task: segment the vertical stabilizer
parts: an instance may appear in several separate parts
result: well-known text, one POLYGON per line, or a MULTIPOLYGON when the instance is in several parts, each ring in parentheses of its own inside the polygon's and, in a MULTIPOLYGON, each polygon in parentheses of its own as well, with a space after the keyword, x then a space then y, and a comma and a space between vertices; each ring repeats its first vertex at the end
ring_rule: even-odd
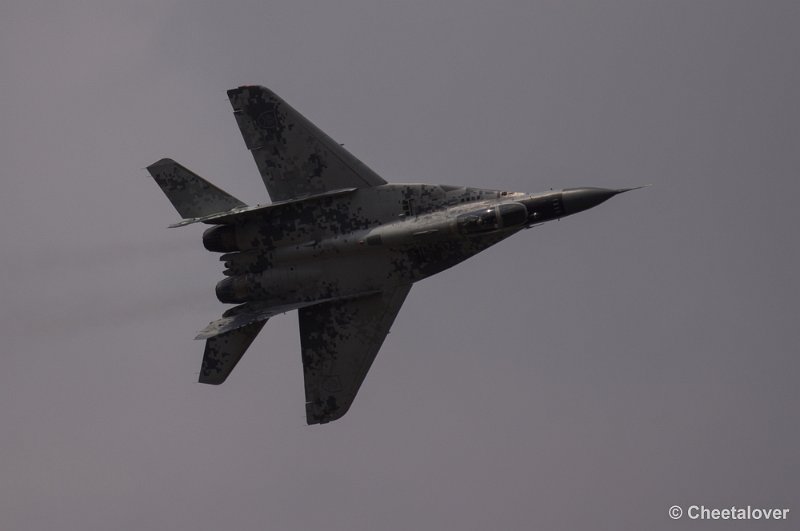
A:
POLYGON ((179 213, 184 218, 195 218, 228 211, 234 208, 246 206, 243 202, 220 189, 171 159, 163 158, 146 168, 179 213))

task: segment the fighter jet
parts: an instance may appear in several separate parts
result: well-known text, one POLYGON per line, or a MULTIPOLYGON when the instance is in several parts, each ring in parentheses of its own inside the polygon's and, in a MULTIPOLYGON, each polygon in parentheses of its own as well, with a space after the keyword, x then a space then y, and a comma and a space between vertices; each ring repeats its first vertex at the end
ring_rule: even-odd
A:
POLYGON ((205 249, 221 255, 225 278, 216 285, 216 295, 221 303, 235 304, 196 336, 206 341, 199 382, 218 385, 224 382, 270 317, 293 310, 298 311, 308 424, 323 424, 337 419, 346 414, 413 284, 456 265, 521 230, 587 210, 628 189, 574 188, 532 194, 446 185, 388 183, 270 90, 259 86, 241 86, 227 93, 246 145, 253 156, 272 203, 248 206, 171 159, 158 160, 147 169, 183 219, 172 226, 202 223, 213 225, 202 234, 205 249))

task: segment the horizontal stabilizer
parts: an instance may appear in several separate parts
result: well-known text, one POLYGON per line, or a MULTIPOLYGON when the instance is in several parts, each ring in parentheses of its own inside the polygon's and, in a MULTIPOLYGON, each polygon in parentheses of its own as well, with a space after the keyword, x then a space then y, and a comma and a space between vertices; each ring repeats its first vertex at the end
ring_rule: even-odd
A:
POLYGON ((220 189, 171 159, 163 158, 146 168, 178 212, 184 218, 196 218, 247 206, 243 202, 220 189))
POLYGON ((263 317, 257 312, 251 313, 241 313, 223 317, 211 323, 205 328, 199 332, 195 339, 208 339, 242 328, 255 322, 266 322, 270 316, 268 315, 263 317))
POLYGON ((304 197, 297 200, 293 200, 279 201, 264 205, 244 206, 235 208, 228 211, 218 212, 205 216, 184 219, 174 224, 170 225, 170 228, 183 226, 200 222, 212 224, 229 224, 241 221, 246 221, 258 216, 263 217, 279 212, 283 212, 285 207, 295 207, 300 204, 305 204, 325 198, 347 194, 355 191, 357 188, 345 188, 347 189, 335 190, 304 197))
MULTIPOLYGON (((311 301, 296 302, 291 304, 276 305, 259 302, 253 302, 245 303, 227 310, 220 319, 212 322, 197 334, 196 339, 206 339, 227 333, 259 321, 265 321, 276 315, 310 306, 341 299, 330 298, 311 301)), ((355 295, 359 297, 379 293, 374 291, 368 291, 355 295)))
MULTIPOLYGON (((195 339, 207 339, 199 382, 220 385, 228 376, 269 318, 282 313, 334 301, 352 300, 331 298, 280 305, 270 305, 263 303, 247 303, 228 309, 220 319, 211 323, 197 335, 195 339)), ((380 293, 372 290, 355 295, 355 299, 380 293)))
POLYGON ((251 323, 240 328, 212 337, 207 340, 199 378, 199 383, 218 385, 224 382, 267 321, 260 321, 251 323))
POLYGON ((289 305, 266 305, 262 303, 247 303, 228 309, 220 319, 209 323, 209 325, 199 332, 195 339, 206 339, 230 332, 248 325, 255 322, 264 321, 276 315, 297 309, 314 303, 297 303, 289 305))

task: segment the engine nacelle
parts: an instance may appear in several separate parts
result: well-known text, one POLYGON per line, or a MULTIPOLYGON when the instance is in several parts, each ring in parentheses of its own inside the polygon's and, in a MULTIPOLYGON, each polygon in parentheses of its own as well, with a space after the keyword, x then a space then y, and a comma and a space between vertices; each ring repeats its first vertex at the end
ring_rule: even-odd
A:
POLYGON ((276 269, 272 269, 255 274, 236 275, 224 279, 216 285, 216 294, 220 302, 237 304, 257 300, 282 300, 291 298, 302 292, 313 292, 317 289, 316 285, 321 272, 315 267, 301 266, 291 266, 276 269))
POLYGON ((203 234, 203 244, 206 249, 213 252, 233 252, 239 250, 236 239, 236 227, 233 225, 219 225, 207 229, 203 234))
POLYGON ((248 301, 251 291, 251 282, 247 275, 240 275, 227 278, 217 283, 215 290, 218 300, 223 303, 229 303, 238 304, 248 301))

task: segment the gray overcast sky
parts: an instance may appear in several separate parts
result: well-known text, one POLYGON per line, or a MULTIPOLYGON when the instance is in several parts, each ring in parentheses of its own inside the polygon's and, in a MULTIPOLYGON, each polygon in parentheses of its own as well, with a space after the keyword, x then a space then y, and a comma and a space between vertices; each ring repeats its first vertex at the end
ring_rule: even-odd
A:
POLYGON ((0 5, 0 287, 3 299, 0 317, 0 530, 427 529, 747 529, 754 523, 671 521, 666 510, 673 505, 790 507, 790 520, 759 525, 765 529, 795 529, 800 516, 799 331, 800 209, 800 3, 793 1, 441 1, 247 2, 121 1, 11 2, 0 5), (222 266, 200 244, 201 227, 166 229, 178 216, 142 168, 170 155, 250 204, 268 200, 230 111, 224 90, 243 84, 267 84, 389 181, 445 183, 534 192, 554 187, 656 185, 612 200, 597 209, 521 234, 412 290, 352 409, 342 420, 320 427, 305 427, 303 385, 295 313, 271 320, 225 386, 195 384, 204 345, 191 337, 224 309, 213 297, 222 266))

